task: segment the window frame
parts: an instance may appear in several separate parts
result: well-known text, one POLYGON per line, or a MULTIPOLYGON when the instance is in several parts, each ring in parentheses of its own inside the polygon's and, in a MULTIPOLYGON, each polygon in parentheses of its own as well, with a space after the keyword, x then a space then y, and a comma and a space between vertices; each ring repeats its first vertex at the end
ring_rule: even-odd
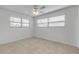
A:
POLYGON ((37 26, 36 24, 36 26, 41 28, 45 28, 48 27, 48 18, 43 18, 43 19, 39 19, 36 21, 37 26), (38 20, 42 20, 46 19, 47 19, 47 22, 43 23, 39 23, 37 22, 38 20), (47 24, 47 26, 38 26, 42 24, 47 24))
POLYGON ((50 17, 52 18, 63 16, 64 16, 64 20, 57 21, 49 22, 49 19, 51 18, 48 18, 48 27, 64 27, 65 25, 65 15, 59 15, 61 16, 50 17), (60 26, 49 26, 50 23, 54 23, 52 24, 57 23, 62 23, 63 21, 64 25, 60 26))
POLYGON ((30 21, 27 17, 27 19, 25 19, 29 21, 28 23, 23 23, 22 20, 23 19, 24 19, 26 18, 22 18, 21 21, 22 23, 21 24, 22 28, 26 28, 30 27, 30 23, 30 21), (23 24, 27 24, 29 25, 29 26, 24 27, 23 24))
POLYGON ((10 28, 29 28, 30 26, 30 20, 28 18, 24 18, 16 17, 11 16, 9 22, 10 28), (21 22, 17 22, 11 21, 11 17, 16 18, 20 18, 21 20, 21 22), (11 23, 20 23, 21 25, 21 26, 11 26, 11 23), (23 19, 25 19, 29 21, 29 23, 23 23, 22 20, 23 19), (22 25, 23 24, 29 24, 29 26, 24 26, 26 27, 22 26, 22 25))
POLYGON ((61 15, 53 17, 45 18, 41 18, 43 19, 47 19, 47 26, 46 27, 42 26, 44 27, 37 26, 40 24, 45 24, 43 23, 38 23, 37 21, 40 20, 41 20, 41 19, 37 19, 36 23, 36 26, 39 28, 43 28, 52 27, 64 27, 65 26, 65 18, 66 18, 64 14, 62 15, 61 15), (58 17, 62 17, 64 18, 60 18, 64 20, 59 20, 58 22, 58 20, 51 22, 49 22, 50 18, 57 18, 58 17), (59 26, 49 26, 50 23, 64 23, 62 26, 61 25, 59 26))

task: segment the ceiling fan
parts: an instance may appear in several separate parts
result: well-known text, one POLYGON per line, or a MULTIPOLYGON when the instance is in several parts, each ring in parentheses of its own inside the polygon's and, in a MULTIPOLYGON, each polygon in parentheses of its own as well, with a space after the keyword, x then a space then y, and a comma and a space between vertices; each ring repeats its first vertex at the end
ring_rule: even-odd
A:
POLYGON ((39 15, 43 13, 42 10, 46 8, 45 6, 41 5, 34 5, 33 8, 33 12, 32 10, 33 16, 35 16, 39 15))

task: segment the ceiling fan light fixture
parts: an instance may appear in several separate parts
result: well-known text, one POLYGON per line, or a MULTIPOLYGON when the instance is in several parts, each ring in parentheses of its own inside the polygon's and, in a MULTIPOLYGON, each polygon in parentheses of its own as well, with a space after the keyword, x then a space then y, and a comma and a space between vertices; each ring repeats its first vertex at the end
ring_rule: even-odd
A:
POLYGON ((33 16, 36 16, 42 14, 42 11, 40 10, 42 10, 46 7, 44 6, 34 5, 32 10, 33 16))
POLYGON ((33 10, 33 15, 35 16, 39 15, 39 12, 34 12, 33 10))
POLYGON ((34 17, 35 16, 36 16, 40 14, 39 11, 39 9, 35 8, 33 8, 33 12, 32 12, 34 17))

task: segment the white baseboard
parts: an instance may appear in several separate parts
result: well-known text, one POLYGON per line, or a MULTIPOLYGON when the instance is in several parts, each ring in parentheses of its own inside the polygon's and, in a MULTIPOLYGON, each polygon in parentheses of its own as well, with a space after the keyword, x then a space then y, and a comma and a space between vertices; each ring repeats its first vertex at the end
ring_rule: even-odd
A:
POLYGON ((11 43, 17 41, 25 39, 29 39, 33 37, 31 36, 32 37, 28 37, 19 39, 8 41, 0 43, 0 45, 11 43))
POLYGON ((62 41, 60 41, 56 39, 55 40, 49 39, 44 37, 36 36, 36 38, 48 40, 54 41, 60 43, 62 43, 68 45, 79 48, 79 46, 76 45, 65 41, 60 40, 62 41))

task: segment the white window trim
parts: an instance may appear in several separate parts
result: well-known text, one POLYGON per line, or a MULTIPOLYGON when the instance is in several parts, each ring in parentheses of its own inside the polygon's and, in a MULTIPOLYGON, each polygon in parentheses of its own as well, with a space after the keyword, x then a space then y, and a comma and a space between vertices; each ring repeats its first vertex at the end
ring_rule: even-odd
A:
MULTIPOLYGON (((10 17, 10 27, 13 28, 26 28, 30 26, 30 23, 28 19, 28 22, 29 23, 23 23, 22 20, 23 19, 24 19, 26 18, 19 18, 21 21, 21 22, 12 21, 11 18, 16 18, 18 17, 10 17), (16 26, 15 24, 15 26, 11 26, 11 23, 20 23, 21 25, 20 26, 16 26), (28 26, 23 26, 22 24, 28 24, 28 26)), ((27 19, 26 19, 26 20, 27 20, 27 19)))
MULTIPOLYGON (((48 18, 43 18, 46 19, 47 19, 48 23, 47 21, 47 26, 45 26, 46 27, 64 27, 65 25, 65 15, 59 15, 61 16, 57 16, 48 18), (57 19, 52 21, 50 22, 49 20, 51 19, 57 19), (51 23, 55 25, 50 26, 49 24, 51 23), (62 20, 57 20, 60 18, 62 20), (59 23, 60 25, 58 25, 59 23), (57 25, 56 26, 56 24, 57 24, 57 25), (61 24, 62 24, 63 25, 61 25, 61 24)), ((37 27, 38 27, 42 28, 38 25, 44 24, 46 23, 41 23, 37 22, 37 27)), ((36 21, 40 20, 42 19, 39 19, 36 21)), ((44 26, 43 25, 42 29, 44 27, 44 26)))

